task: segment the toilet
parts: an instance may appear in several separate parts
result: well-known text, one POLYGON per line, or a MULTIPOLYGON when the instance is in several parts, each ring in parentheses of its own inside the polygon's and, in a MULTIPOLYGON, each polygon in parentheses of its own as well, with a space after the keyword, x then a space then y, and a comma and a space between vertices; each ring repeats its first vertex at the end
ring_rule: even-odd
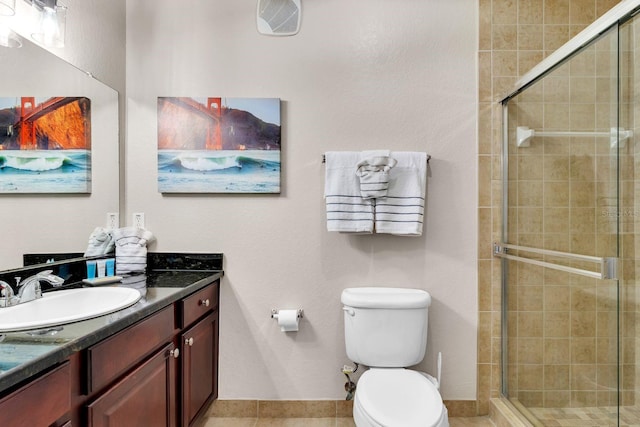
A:
POLYGON ((370 368, 360 376, 354 398, 353 415, 356 426, 361 427, 449 427, 448 414, 438 390, 438 381, 427 374, 405 368, 422 362, 426 350, 428 315, 431 298, 427 292, 418 289, 370 287, 344 289, 341 296, 344 314, 346 353, 352 361, 370 368))

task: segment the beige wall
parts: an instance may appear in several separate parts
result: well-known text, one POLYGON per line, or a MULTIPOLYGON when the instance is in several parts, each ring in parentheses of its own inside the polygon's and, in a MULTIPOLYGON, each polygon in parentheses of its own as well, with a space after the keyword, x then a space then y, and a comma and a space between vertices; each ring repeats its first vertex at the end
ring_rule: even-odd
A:
POLYGON ((478 211, 479 225, 479 286, 478 393, 480 413, 488 413, 489 398, 498 396, 500 388, 500 263, 491 257, 491 244, 501 238, 501 172, 500 168, 501 142, 501 109, 497 101, 503 97, 519 77, 618 2, 614 0, 561 0, 549 1, 527 0, 480 0, 479 81, 479 207, 478 211))
POLYGON ((128 222, 132 212, 145 212, 147 226, 158 237, 152 251, 224 251, 226 276, 222 283, 220 393, 222 399, 341 399, 345 396, 340 368, 346 363, 340 294, 344 287, 370 285, 424 288, 432 294, 427 357, 420 368, 434 373, 437 352, 443 352, 443 396, 447 399, 472 400, 476 398, 477 246, 476 93, 477 3, 473 0, 404 2, 336 0, 304 2, 302 29, 294 38, 260 37, 255 28, 255 1, 196 1, 142 0, 127 3, 127 93, 126 214, 123 222, 128 222), (283 118, 282 195, 159 195, 156 180, 156 113, 158 96, 214 96, 240 97, 281 97, 283 118), (432 155, 429 171, 425 232, 423 237, 353 236, 326 232, 323 200, 324 172, 321 155, 328 150, 361 150, 375 148, 425 151, 432 155), (299 332, 284 335, 269 316, 271 308, 299 308, 306 312, 299 332))

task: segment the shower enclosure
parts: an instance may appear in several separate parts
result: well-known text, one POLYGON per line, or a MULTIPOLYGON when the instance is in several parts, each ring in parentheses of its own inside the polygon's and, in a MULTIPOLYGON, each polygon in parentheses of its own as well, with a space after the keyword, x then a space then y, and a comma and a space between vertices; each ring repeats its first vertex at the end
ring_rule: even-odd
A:
POLYGON ((640 15, 636 16, 640 2, 622 2, 520 80, 510 95, 503 99, 503 241, 495 244, 494 255, 502 258, 503 291, 502 336, 502 389, 504 397, 535 426, 640 426, 640 369, 636 366, 640 355, 640 326, 636 332, 638 305, 636 273, 639 265, 635 249, 640 229, 639 181, 635 179, 637 141, 640 136, 640 15))

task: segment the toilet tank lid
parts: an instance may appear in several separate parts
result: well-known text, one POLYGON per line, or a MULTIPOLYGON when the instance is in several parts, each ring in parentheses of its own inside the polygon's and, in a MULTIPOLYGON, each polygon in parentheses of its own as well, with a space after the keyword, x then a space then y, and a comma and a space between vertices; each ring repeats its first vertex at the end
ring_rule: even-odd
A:
POLYGON ((431 300, 430 294, 424 290, 405 288, 371 287, 361 287, 359 288, 347 288, 343 290, 341 297, 341 302, 347 306, 361 308, 385 308, 392 309, 415 308, 425 308, 430 306, 431 300))

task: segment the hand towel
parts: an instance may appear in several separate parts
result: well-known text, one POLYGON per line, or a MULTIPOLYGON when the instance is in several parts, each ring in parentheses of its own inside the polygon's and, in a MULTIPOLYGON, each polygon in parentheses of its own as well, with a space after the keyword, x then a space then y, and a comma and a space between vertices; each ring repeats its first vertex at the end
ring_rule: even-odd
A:
POLYGON ((133 227, 125 227, 113 230, 113 234, 115 241, 116 275, 119 275, 145 272, 146 268, 147 254, 147 243, 153 239, 152 233, 145 229, 133 227))
POLYGON ((89 237, 88 245, 84 254, 84 257, 102 255, 107 254, 113 251, 114 247, 114 242, 111 230, 100 227, 96 227, 89 237))
POLYGON ((421 236, 423 227, 426 186, 427 154, 420 152, 392 152, 391 156, 397 160, 397 164, 390 172, 390 179, 388 191, 386 198, 377 199, 375 217, 375 229, 377 233, 384 233, 411 236, 421 236))
POLYGON ((360 152, 326 152, 325 157, 325 196, 327 219, 327 231, 333 231, 351 233, 372 233, 374 224, 374 209, 372 201, 362 199, 360 192, 359 180, 356 174, 356 166, 361 159, 360 152))
POLYGON ((134 274, 123 276, 120 287, 126 287, 138 290, 141 294, 142 298, 146 297, 147 289, 147 277, 145 273, 141 274, 134 274))
POLYGON ((396 165, 397 161, 388 155, 375 156, 368 157, 358 163, 356 173, 359 178, 361 198, 365 199, 372 199, 386 197, 389 183, 389 171, 396 165))

